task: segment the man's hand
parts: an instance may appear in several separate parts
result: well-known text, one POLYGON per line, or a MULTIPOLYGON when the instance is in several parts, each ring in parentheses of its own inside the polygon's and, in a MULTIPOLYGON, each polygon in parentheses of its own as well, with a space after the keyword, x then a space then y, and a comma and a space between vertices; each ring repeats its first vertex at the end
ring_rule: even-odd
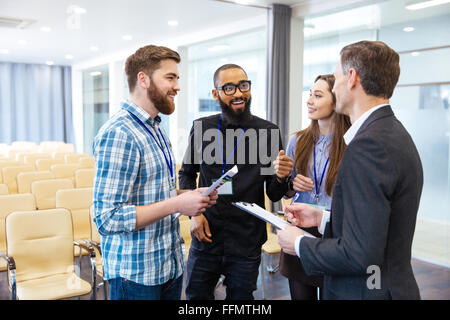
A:
MULTIPOLYGON (((218 200, 218 194, 217 190, 215 190, 210 194, 209 195, 209 201, 208 208, 216 204, 217 198, 218 200)), ((209 188, 203 187, 205 188, 199 188, 197 189, 201 194, 209 188)))
POLYGON ((293 162, 291 158, 289 156, 285 155, 285 151, 284 150, 280 150, 278 155, 276 159, 273 163, 273 165, 275 169, 276 176, 281 179, 282 179, 290 175, 293 166, 293 162))
POLYGON ((209 224, 206 218, 203 214, 200 215, 192 218, 191 221, 191 231, 194 235, 199 241, 203 241, 211 243, 212 241, 211 237, 212 237, 209 227, 209 224))
POLYGON ((280 246, 285 253, 296 256, 295 247, 295 241, 297 237, 304 234, 304 232, 300 229, 294 226, 289 226, 282 230, 277 230, 278 240, 280 246))
POLYGON ((288 216, 288 220, 294 225, 307 228, 312 227, 319 227, 322 219, 322 211, 311 206, 303 203, 294 203, 288 206, 287 205, 288 216))
POLYGON ((196 216, 201 214, 205 212, 206 208, 212 206, 210 205, 215 204, 215 200, 211 200, 210 196, 202 196, 201 193, 205 190, 201 189, 197 189, 190 191, 182 193, 176 197, 177 201, 177 209, 173 212, 179 212, 184 215, 191 216, 196 216))
POLYGON ((310 191, 313 189, 314 185, 312 179, 308 177, 304 176, 300 174, 296 174, 298 175, 293 179, 293 188, 295 191, 302 192, 310 191))

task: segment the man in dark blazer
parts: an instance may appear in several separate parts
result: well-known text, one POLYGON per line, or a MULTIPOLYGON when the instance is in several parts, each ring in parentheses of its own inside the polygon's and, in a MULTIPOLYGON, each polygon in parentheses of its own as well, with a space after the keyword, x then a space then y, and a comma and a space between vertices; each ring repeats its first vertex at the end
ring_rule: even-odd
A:
POLYGON ((411 266, 411 248, 423 182, 423 172, 420 157, 410 136, 394 114, 388 103, 400 75, 399 55, 384 43, 377 41, 362 41, 344 47, 334 73, 336 79, 333 91, 337 97, 336 112, 350 116, 352 125, 344 136, 347 146, 338 174, 333 195, 331 212, 321 211, 305 204, 295 204, 288 207, 288 217, 292 224, 302 227, 318 226, 324 239, 305 236, 301 229, 292 226, 278 232, 280 246, 287 253, 299 256, 306 272, 311 275, 324 275, 323 299, 420 299, 419 291, 411 266))

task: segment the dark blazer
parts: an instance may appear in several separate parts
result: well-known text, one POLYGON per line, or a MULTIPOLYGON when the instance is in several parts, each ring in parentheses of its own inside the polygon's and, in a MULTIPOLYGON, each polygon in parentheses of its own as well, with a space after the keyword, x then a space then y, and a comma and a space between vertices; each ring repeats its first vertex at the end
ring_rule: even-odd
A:
POLYGON ((395 117, 390 106, 385 106, 373 112, 360 128, 354 138, 347 147, 339 170, 333 194, 331 220, 327 225, 323 239, 303 238, 299 249, 303 266, 308 275, 324 275, 323 299, 420 299, 419 290, 411 267, 411 249, 419 204, 423 183, 423 172, 420 157, 410 136, 403 126, 395 117), (374 272, 378 267, 380 272, 374 272))

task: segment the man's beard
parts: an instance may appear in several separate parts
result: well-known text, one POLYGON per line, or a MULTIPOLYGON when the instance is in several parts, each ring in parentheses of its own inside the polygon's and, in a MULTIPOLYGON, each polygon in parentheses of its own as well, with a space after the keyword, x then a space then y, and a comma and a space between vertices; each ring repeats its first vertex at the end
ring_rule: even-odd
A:
POLYGON ((223 114, 226 120, 231 124, 235 126, 240 126, 248 122, 252 117, 250 110, 251 102, 251 96, 248 100, 244 98, 243 98, 245 102, 245 106, 243 110, 241 111, 237 111, 233 110, 231 106, 223 102, 219 96, 219 103, 223 114))
MULTIPOLYGON (((150 100, 154 105, 157 110, 163 114, 168 115, 172 114, 174 112, 175 108, 174 102, 172 101, 168 95, 170 92, 166 94, 164 94, 154 85, 152 81, 151 80, 150 85, 150 86, 147 90, 148 97, 150 100)), ((172 94, 174 95, 177 93, 175 92, 172 94)))

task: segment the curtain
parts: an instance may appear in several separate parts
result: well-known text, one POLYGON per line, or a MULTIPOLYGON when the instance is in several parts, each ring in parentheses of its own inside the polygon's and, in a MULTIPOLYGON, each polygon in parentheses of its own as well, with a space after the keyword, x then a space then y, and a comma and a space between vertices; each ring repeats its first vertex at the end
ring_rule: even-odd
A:
POLYGON ((14 141, 31 141, 38 144, 42 141, 63 141, 67 143, 73 143, 72 100, 71 67, 65 66, 52 66, 33 64, 10 63, 0 62, 0 142, 9 144, 14 141))
POLYGON ((278 125, 281 131, 282 139, 284 144, 288 143, 289 92, 289 63, 290 41, 291 9, 289 6, 277 4, 270 5, 268 21, 268 55, 267 78, 267 110, 268 120, 278 125))
MULTIPOLYGON (((289 97, 289 68, 291 9, 289 6, 277 4, 270 5, 268 20, 268 44, 267 85, 267 119, 279 126, 284 147, 286 149, 288 140, 289 97)), ((270 211, 275 212, 282 209, 280 201, 274 203, 270 200, 270 211)))

